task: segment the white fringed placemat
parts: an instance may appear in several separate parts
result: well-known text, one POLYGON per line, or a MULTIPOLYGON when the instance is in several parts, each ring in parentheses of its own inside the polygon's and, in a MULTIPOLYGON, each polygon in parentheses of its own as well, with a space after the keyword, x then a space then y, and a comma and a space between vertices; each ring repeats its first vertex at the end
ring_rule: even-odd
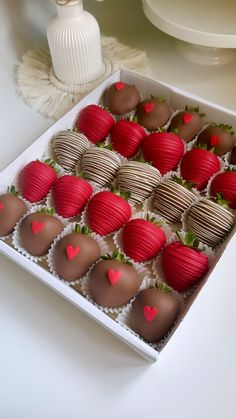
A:
POLYGON ((89 92, 116 70, 121 67, 125 67, 139 72, 145 74, 149 73, 148 63, 146 53, 143 51, 131 48, 119 42, 114 37, 101 37, 104 71, 101 77, 91 83, 80 85, 69 85, 61 83, 56 77, 53 70, 49 49, 37 48, 33 50, 29 50, 23 57, 21 62, 17 69, 17 75, 18 91, 26 103, 47 117, 57 120, 68 111, 89 92))

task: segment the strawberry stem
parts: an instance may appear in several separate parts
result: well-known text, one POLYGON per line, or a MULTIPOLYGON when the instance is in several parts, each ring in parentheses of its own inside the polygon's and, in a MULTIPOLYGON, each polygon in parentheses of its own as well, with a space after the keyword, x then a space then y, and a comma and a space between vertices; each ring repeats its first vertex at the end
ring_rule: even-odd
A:
POLYGON ((176 175, 172 175, 169 179, 180 185, 186 188, 187 189, 191 190, 192 188, 196 186, 196 184, 190 181, 186 180, 185 180, 181 178, 176 175))
POLYGON ((220 128, 222 129, 231 135, 234 135, 235 131, 234 133, 232 126, 226 124, 220 123, 221 124, 212 123, 211 126, 216 128, 220 128))
POLYGON ((128 265, 132 266, 132 263, 126 258, 125 258, 124 254, 121 253, 117 250, 111 254, 107 253, 107 254, 102 256, 102 259, 105 260, 116 260, 122 263, 128 264, 128 265))
POLYGON ((78 224, 76 224, 73 231, 78 234, 91 235, 91 230, 85 225, 82 226, 82 227, 78 224))
POLYGON ((199 241, 195 234, 192 232, 191 231, 187 232, 183 235, 182 236, 178 230, 176 233, 176 234, 178 238, 183 245, 194 249, 199 251, 203 251, 199 248, 199 241))
POLYGON ((215 199, 216 203, 225 208, 228 208, 229 206, 229 201, 225 200, 223 194, 221 193, 216 193, 216 195, 215 199))
POLYGON ((55 209, 53 208, 42 208, 38 211, 36 211, 42 214, 51 215, 49 216, 54 216, 55 214, 55 209))
POLYGON ((168 285, 163 282, 159 282, 161 283, 156 283, 155 288, 156 288, 160 291, 164 293, 169 294, 173 291, 172 290, 168 285))
POLYGON ((118 189, 113 186, 111 186, 111 192, 120 197, 126 200, 127 202, 128 200, 129 199, 131 195, 130 192, 124 191, 121 192, 120 189, 118 189))
POLYGON ((194 112, 198 114, 199 114, 200 117, 204 117, 205 115, 205 113, 201 113, 199 107, 200 106, 196 107, 186 106, 188 105, 185 106, 185 111, 194 112))
POLYGON ((19 191, 17 191, 15 186, 13 184, 12 186, 7 188, 7 193, 17 196, 19 195, 19 191))

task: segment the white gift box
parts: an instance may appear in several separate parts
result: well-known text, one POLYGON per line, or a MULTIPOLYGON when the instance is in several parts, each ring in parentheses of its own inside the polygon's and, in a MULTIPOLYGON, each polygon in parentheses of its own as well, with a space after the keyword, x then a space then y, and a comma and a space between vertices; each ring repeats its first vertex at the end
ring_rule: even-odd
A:
MULTIPOLYGON (((236 128, 236 113, 214 104, 169 85, 126 69, 122 69, 117 71, 101 84, 82 100, 70 111, 59 120, 43 134, 30 146, 13 162, 0 173, 0 190, 3 191, 15 180, 17 175, 27 163, 35 159, 41 159, 48 149, 48 144, 54 135, 59 131, 67 129, 72 127, 80 110, 89 104, 101 102, 102 96, 106 88, 111 84, 120 80, 130 84, 135 84, 139 90, 143 98, 153 95, 164 96, 173 109, 184 109, 186 105, 193 106, 199 106, 201 111, 205 113, 207 117, 206 122, 211 121, 232 125, 236 128)), ((18 264, 56 292, 62 296, 91 317, 139 353, 149 361, 156 361, 158 356, 158 351, 103 312, 75 290, 54 276, 48 271, 39 265, 29 259, 2 240, 0 240, 0 252, 18 264)), ((219 257, 226 258, 227 254, 227 246, 230 240, 232 239, 231 246, 236 244, 236 237, 232 238, 235 232, 235 227, 217 253, 215 265, 219 257)), ((191 297, 182 315, 178 322, 177 327, 181 327, 181 321, 199 292, 200 286, 191 297)), ((217 265, 208 274, 204 279, 201 285, 204 284, 209 277, 213 278, 217 276, 217 265)))

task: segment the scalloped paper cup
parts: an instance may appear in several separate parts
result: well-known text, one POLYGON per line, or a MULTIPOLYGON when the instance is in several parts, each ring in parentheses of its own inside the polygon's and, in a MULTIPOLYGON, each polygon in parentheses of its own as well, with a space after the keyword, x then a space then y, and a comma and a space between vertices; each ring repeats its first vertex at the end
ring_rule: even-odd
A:
MULTIPOLYGON (((75 223, 69 223, 64 229, 56 238, 52 244, 49 250, 47 257, 48 265, 50 270, 53 275, 64 283, 70 285, 75 285, 81 283, 85 277, 91 270, 95 264, 91 265, 91 266, 87 272, 81 277, 74 281, 67 281, 57 274, 57 273, 54 260, 55 251, 55 247, 57 243, 59 240, 73 232, 75 225, 78 224, 82 227, 83 225, 80 221, 80 223, 73 222, 75 223)), ((101 254, 102 255, 106 254, 109 250, 106 242, 99 236, 92 232, 91 237, 95 239, 98 244, 100 248, 101 254)))
MULTIPOLYGON (((49 208, 45 205, 35 205, 30 208, 30 209, 19 221, 16 225, 16 226, 13 233, 13 239, 12 237, 13 244, 16 249, 17 250, 25 256, 32 261, 36 262, 36 263, 47 258, 47 252, 45 255, 39 256, 34 256, 32 255, 23 247, 20 235, 19 229, 22 222, 25 217, 32 213, 39 211, 44 208, 49 208)), ((64 219, 56 214, 54 216, 60 220, 63 224, 65 226, 66 224, 64 219)))

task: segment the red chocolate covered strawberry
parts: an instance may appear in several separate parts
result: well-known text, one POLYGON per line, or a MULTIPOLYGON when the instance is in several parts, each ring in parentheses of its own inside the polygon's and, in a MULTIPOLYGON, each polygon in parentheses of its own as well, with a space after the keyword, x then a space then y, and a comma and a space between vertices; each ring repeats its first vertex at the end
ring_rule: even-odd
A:
POLYGON ((20 174, 20 185, 23 197, 27 200, 32 203, 38 202, 44 199, 53 185, 54 185, 57 179, 56 172, 50 164, 50 160, 43 162, 36 160, 26 165, 20 174))
POLYGON ((58 179, 56 183, 53 188, 53 198, 56 210, 58 214, 66 218, 70 218, 80 214, 92 194, 92 188, 90 184, 84 180, 76 176, 64 175, 58 179))
POLYGON ((116 191, 111 192, 109 191, 103 191, 94 195, 89 202, 88 205, 87 213, 89 225, 93 231, 101 235, 107 235, 117 230, 123 226, 129 219, 131 215, 131 208, 129 204, 126 200, 129 196, 129 194, 116 191))
POLYGON ((208 270, 208 258, 205 253, 203 253, 199 247, 199 242, 194 233, 190 232, 181 237, 177 232, 180 241, 175 241, 166 246, 163 251, 161 260, 164 273, 168 284, 176 290, 181 292, 186 290, 202 279, 208 270))
POLYGON ((114 150, 121 154, 123 156, 128 158, 132 157, 137 153, 142 142, 146 136, 145 130, 137 123, 133 121, 129 120, 119 120, 116 124, 112 130, 111 135, 111 142, 114 150))
POLYGON ((173 133, 161 132, 151 134, 143 141, 142 148, 144 157, 146 161, 151 161, 153 166, 155 167, 163 174, 175 169, 184 153, 184 142, 180 137, 173 133))
POLYGON ((208 127, 202 131, 198 137, 197 142, 199 144, 205 144, 208 150, 213 148, 216 155, 220 156, 226 153, 231 150, 231 149, 235 144, 235 138, 233 137, 234 133, 231 126, 222 124, 216 125, 218 124, 213 124, 208 127))
POLYGON ((205 188, 210 178, 216 173, 220 170, 220 164, 219 160, 216 155, 209 151, 205 149, 199 148, 194 148, 186 153, 183 158, 180 165, 181 175, 184 180, 192 182, 196 189, 201 190, 205 188))
POLYGON ((115 123, 114 119, 110 113, 106 110, 97 105, 92 104, 84 108, 79 114, 76 124, 77 129, 83 133, 93 143, 104 141, 110 132, 112 128, 115 123))
POLYGON ((236 171, 234 170, 229 169, 225 171, 225 172, 217 174, 213 179, 210 186, 210 195, 215 197, 218 195, 216 194, 221 194, 226 201, 228 201, 228 206, 233 209, 236 209, 236 171))
POLYGON ((166 238, 165 234, 158 223, 154 219, 147 217, 147 219, 135 219, 131 220, 127 223, 123 229, 122 234, 122 242, 124 253, 129 257, 136 262, 140 262, 149 260, 155 257, 160 251, 166 242, 166 238))

